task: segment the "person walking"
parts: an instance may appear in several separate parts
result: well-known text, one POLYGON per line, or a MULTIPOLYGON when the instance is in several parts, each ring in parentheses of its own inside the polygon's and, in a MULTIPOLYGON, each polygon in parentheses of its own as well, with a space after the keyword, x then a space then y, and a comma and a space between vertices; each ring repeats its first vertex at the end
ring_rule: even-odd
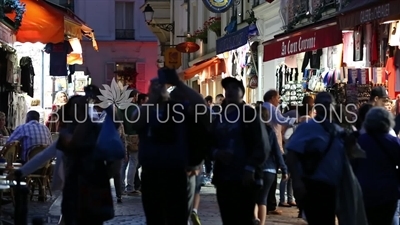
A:
POLYGON ((243 97, 245 90, 242 82, 232 77, 228 77, 223 79, 221 83, 226 95, 222 107, 222 111, 213 122, 212 136, 215 141, 213 148, 212 154, 214 161, 214 173, 212 181, 216 188, 217 199, 223 224, 230 224, 253 225, 254 219, 254 208, 258 191, 262 186, 262 166, 267 158, 271 149, 266 128, 255 109, 247 105, 243 101, 243 97))

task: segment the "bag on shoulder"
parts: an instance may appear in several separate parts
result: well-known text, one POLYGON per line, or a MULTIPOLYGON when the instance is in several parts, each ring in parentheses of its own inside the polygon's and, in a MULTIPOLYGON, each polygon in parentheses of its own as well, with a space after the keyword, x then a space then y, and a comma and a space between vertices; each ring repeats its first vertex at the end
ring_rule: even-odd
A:
POLYGON ((101 125, 101 129, 99 134, 97 140, 95 151, 95 159, 110 161, 123 159, 125 156, 125 147, 122 141, 119 133, 113 121, 112 111, 112 105, 107 109, 106 108, 107 113, 104 121, 101 125), (110 108, 111 107, 111 111, 110 108))

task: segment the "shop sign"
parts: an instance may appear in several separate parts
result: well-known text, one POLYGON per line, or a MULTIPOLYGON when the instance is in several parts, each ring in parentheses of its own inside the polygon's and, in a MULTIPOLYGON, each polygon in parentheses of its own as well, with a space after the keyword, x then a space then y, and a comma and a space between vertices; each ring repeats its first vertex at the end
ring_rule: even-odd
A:
POLYGON ((182 61, 181 57, 181 53, 176 49, 174 48, 169 48, 164 51, 164 66, 171 69, 178 69, 181 65, 182 61))
POLYGON ((0 24, 0 40, 8 44, 10 44, 12 45, 14 41, 13 38, 13 33, 10 28, 9 28, 5 25, 1 23, 0 24))
POLYGON ((351 29, 362 24, 367 23, 372 21, 390 19, 388 18, 394 17, 399 15, 400 7, 400 1, 396 0, 379 5, 377 5, 361 10, 357 10, 357 9, 353 11, 348 13, 343 13, 345 14, 339 17, 339 23, 341 29, 351 29))
POLYGON ((310 28, 310 30, 303 30, 300 34, 296 34, 278 39, 276 38, 273 40, 263 43, 264 47, 264 57, 263 61, 270 61, 270 60, 284 57, 304 52, 317 50, 323 48, 337 45, 342 43, 342 34, 338 27, 336 23, 333 24, 324 26, 325 27, 310 28))
POLYGON ((248 83, 248 87, 251 89, 256 89, 258 86, 258 76, 254 75, 256 76, 252 76, 249 80, 248 83))
POLYGON ((245 27, 233 33, 224 36, 216 40, 216 54, 220 54, 240 47, 247 44, 249 33, 249 27, 245 27))
POLYGON ((234 2, 234 0, 203 0, 204 5, 205 5, 208 10, 214 13, 223 13, 229 10, 232 6, 234 2))
POLYGON ((379 19, 387 17, 390 15, 390 3, 389 3, 382 5, 367 9, 360 12, 360 23, 365 23, 379 19))

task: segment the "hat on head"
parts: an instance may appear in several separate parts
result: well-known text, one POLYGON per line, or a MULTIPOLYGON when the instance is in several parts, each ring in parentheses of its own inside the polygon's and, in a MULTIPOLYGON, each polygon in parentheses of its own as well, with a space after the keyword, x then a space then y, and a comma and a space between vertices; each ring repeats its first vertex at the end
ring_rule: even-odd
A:
POLYGON ((385 87, 381 86, 377 86, 379 87, 374 87, 371 91, 370 98, 372 99, 376 97, 381 98, 389 98, 388 93, 385 87))
POLYGON ((233 77, 228 77, 224 78, 221 82, 222 87, 225 89, 226 89, 229 84, 234 84, 238 85, 238 86, 242 91, 244 96, 245 90, 245 88, 242 81, 240 81, 233 77))

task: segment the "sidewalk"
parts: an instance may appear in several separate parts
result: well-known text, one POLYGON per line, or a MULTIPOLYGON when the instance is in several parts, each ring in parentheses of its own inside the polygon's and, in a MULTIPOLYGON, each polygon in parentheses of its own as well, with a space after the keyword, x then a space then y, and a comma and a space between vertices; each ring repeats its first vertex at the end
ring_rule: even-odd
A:
MULTIPOLYGON (((140 196, 123 196, 123 204, 115 204, 115 218, 105 223, 107 225, 145 225, 145 219, 140 196)), ((221 225, 222 223, 220 219, 218 206, 216 202, 215 190, 214 187, 202 187, 199 215, 203 225, 221 225)), ((297 208, 279 208, 283 211, 283 215, 277 216, 268 216, 268 225, 302 225, 307 224, 297 217, 297 208)), ((59 197, 49 209, 49 216, 52 220, 50 224, 56 224, 58 218, 60 214, 61 205, 61 197, 59 197)))
MULTIPOLYGON (((123 196, 123 204, 115 204, 115 219, 106 222, 105 225, 145 225, 145 219, 140 196, 123 196)), ((49 225, 57 225, 60 214, 62 197, 61 197, 60 193, 53 193, 53 197, 47 202, 29 202, 29 212, 28 217, 30 222, 35 217, 40 217, 49 225)), ((201 200, 199 212, 199 215, 203 225, 220 225, 222 224, 220 219, 218 206, 216 200, 215 191, 215 187, 202 187, 201 200)), ((267 216, 267 225, 305 225, 306 223, 300 219, 297 218, 297 208, 278 208, 283 211, 283 215, 273 216, 267 216)), ((3 207, 3 211, 5 211, 4 216, 10 215, 13 209, 11 204, 10 204, 3 207)))

